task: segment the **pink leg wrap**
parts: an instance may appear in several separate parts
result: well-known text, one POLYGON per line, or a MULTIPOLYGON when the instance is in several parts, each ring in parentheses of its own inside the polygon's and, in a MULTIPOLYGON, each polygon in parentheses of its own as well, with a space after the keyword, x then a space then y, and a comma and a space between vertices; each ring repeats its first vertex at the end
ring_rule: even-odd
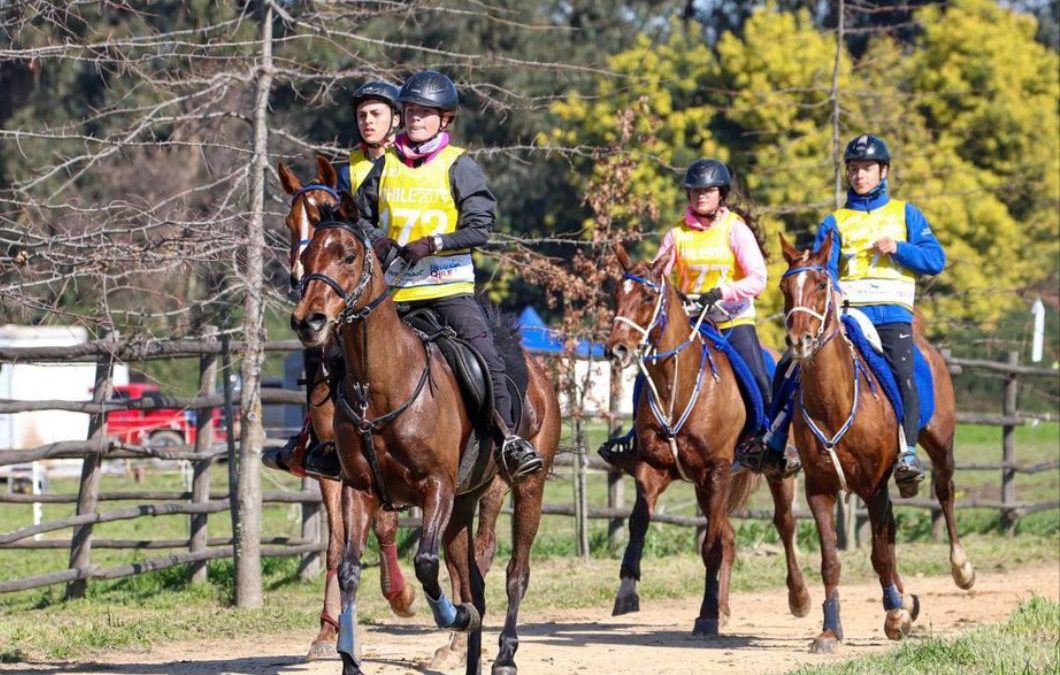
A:
POLYGON ((388 601, 393 599, 402 593, 405 582, 397 558, 396 544, 380 544, 381 562, 381 587, 383 595, 388 601))

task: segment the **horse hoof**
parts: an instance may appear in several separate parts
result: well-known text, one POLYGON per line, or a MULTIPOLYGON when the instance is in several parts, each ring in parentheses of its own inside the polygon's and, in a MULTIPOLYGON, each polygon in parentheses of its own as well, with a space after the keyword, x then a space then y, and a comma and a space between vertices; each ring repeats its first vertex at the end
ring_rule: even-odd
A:
POLYGON ((811 609, 811 599, 807 590, 803 588, 798 592, 793 592, 789 591, 789 608, 793 616, 800 618, 806 617, 809 613, 811 609))
POLYGON ((813 639, 810 649, 811 653, 820 654, 833 654, 838 652, 839 646, 839 642, 837 638, 829 636, 819 636, 813 639))
POLYGON ((405 584, 400 592, 388 599, 392 612, 397 616, 401 618, 409 618, 415 616, 418 608, 418 597, 415 590, 411 585, 405 584))
POLYGON ((639 597, 635 592, 631 595, 621 596, 616 597, 614 606, 612 616, 617 616, 635 612, 639 612, 639 597))
POLYGON ((914 594, 905 594, 903 598, 902 608, 908 611, 910 615, 910 621, 915 622, 919 616, 920 604, 918 596, 914 594))
POLYGON ((428 663, 424 664, 432 671, 446 671, 463 666, 466 659, 466 646, 464 651, 453 649, 450 645, 446 645, 437 649, 428 663))
POLYGON ((899 608, 888 611, 885 621, 884 630, 888 638, 892 640, 899 640, 908 635, 911 629, 912 618, 909 611, 904 608, 899 608))
POLYGON ((334 640, 329 641, 319 640, 313 642, 305 658, 307 661, 330 660, 339 659, 339 655, 336 649, 336 645, 334 640))
POLYGON ((466 626, 457 630, 461 631, 459 632, 470 633, 481 630, 481 616, 475 606, 469 603, 465 603, 460 606, 466 612, 468 617, 466 626))
POLYGON ((974 567, 971 562, 966 560, 961 566, 951 566, 951 570, 953 578, 957 586, 963 590, 968 590, 972 588, 976 580, 976 572, 974 567))
POLYGON ((517 669, 514 665, 510 666, 500 666, 494 665, 491 672, 491 675, 517 675, 517 669))
POLYGON ((713 619, 700 617, 696 619, 692 634, 697 637, 715 637, 719 635, 719 629, 720 623, 718 619, 713 619))

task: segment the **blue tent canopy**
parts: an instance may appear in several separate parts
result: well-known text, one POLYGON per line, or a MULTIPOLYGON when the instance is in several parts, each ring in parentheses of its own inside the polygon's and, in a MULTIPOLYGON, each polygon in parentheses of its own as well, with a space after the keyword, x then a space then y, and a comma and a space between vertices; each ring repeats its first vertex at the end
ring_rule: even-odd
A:
MULTIPOLYGON (((519 315, 517 321, 522 337, 522 345, 529 351, 539 353, 561 353, 564 348, 564 340, 561 334, 551 329, 547 326, 533 307, 528 305, 519 315)), ((574 355, 585 358, 604 358, 604 350, 602 345, 582 339, 577 342, 574 355)))

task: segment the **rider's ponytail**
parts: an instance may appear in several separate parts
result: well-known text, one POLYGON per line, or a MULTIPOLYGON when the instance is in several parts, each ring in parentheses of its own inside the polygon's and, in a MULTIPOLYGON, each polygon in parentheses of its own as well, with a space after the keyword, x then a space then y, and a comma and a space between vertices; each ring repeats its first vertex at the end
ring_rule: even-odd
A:
POLYGON ((769 263, 769 255, 765 243, 765 236, 762 226, 758 223, 754 213, 754 203, 746 193, 734 184, 728 193, 724 196, 725 204, 729 210, 737 214, 745 222, 752 233, 765 261, 769 263))

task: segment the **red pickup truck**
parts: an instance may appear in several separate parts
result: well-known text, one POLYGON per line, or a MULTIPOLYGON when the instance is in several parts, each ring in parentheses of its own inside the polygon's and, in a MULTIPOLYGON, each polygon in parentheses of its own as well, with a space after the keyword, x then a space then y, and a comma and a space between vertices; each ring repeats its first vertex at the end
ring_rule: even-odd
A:
MULTIPOLYGON (((117 438, 122 443, 160 447, 185 444, 194 445, 196 438, 196 411, 187 409, 157 408, 148 410, 115 410, 106 414, 106 435, 117 438)), ((157 385, 148 383, 132 383, 115 386, 111 401, 125 401, 143 399, 161 400, 162 396, 157 385)), ((214 443, 224 442, 226 438, 223 411, 219 408, 214 408, 211 426, 214 443)))

